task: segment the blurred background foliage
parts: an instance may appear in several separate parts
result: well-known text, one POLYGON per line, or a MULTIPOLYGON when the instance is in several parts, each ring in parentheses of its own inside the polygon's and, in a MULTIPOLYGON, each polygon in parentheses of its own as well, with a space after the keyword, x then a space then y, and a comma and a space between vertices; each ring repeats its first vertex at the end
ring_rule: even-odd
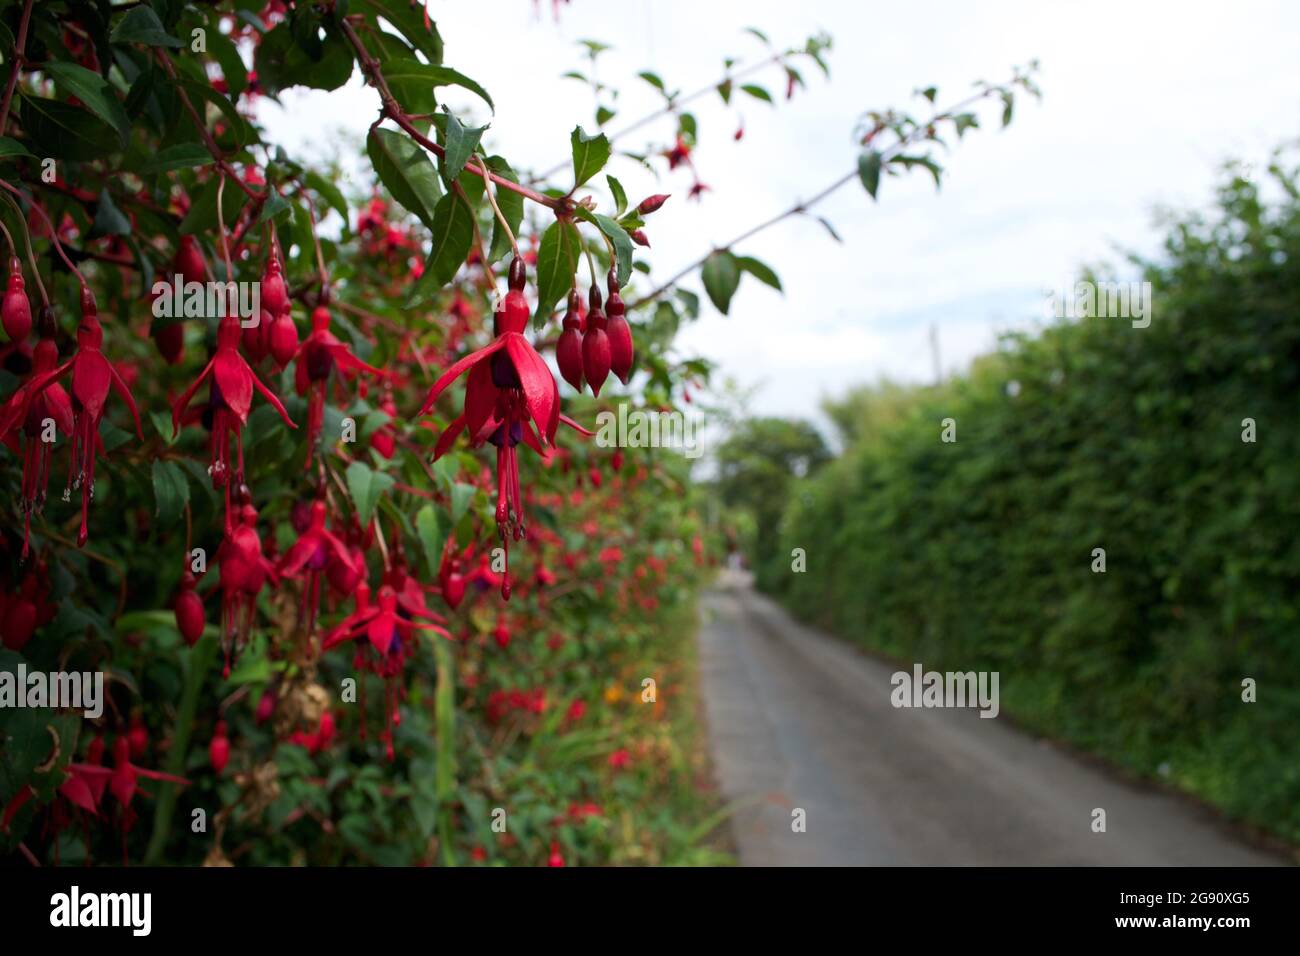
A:
POLYGON ((964 374, 934 386, 869 385, 825 406, 844 452, 819 469, 810 425, 759 420, 742 425, 722 450, 717 490, 727 507, 749 509, 757 526, 750 554, 759 582, 801 616, 893 658, 949 670, 1000 670, 1003 709, 1019 723, 1196 794, 1239 819, 1300 840, 1300 639, 1300 420, 1296 419, 1300 379, 1300 196, 1290 148, 1279 151, 1267 180, 1258 184, 1229 166, 1210 211, 1162 216, 1165 246, 1157 261, 1130 261, 1153 286, 1154 318, 1147 329, 1115 317, 1055 322, 1036 335, 1013 334, 964 374), (807 551, 807 573, 791 572, 794 548, 807 551), (1258 682, 1257 703, 1242 702, 1245 678, 1258 682), (942 421, 956 420, 956 442, 941 442, 942 421), (1105 548, 1106 573, 1093 573, 1094 548, 1105 548), (1257 440, 1242 440, 1252 418, 1257 440))

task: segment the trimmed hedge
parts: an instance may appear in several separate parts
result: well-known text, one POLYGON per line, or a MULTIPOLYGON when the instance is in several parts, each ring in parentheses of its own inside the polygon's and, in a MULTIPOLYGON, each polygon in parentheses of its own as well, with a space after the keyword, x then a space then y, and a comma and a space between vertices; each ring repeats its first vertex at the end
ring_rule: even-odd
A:
MULTIPOLYGON (((856 402, 873 427, 855 438, 842 457, 796 488, 760 578, 797 613, 883 652, 943 669, 999 669, 1003 709, 1026 725, 1198 794, 1240 818, 1300 840, 1300 208, 1295 175, 1275 170, 1283 200, 1266 204, 1253 184, 1229 173, 1213 215, 1171 219, 1161 263, 1138 263, 1153 286, 1154 318, 1147 329, 1113 317, 1055 323, 1037 336, 1009 336, 999 353, 979 360, 967 376, 899 398, 889 389, 890 416, 872 415, 874 393, 859 393, 856 402), (790 573, 790 549, 807 548, 808 573, 790 573), (1257 681, 1258 702, 1242 702, 1244 678, 1257 681), (956 420, 956 442, 941 442, 942 419, 956 420), (1093 572, 1093 548, 1105 548, 1106 572, 1093 572), (1246 418, 1255 422, 1256 442, 1242 441, 1246 418)), ((837 422, 855 409, 836 407, 837 422)))

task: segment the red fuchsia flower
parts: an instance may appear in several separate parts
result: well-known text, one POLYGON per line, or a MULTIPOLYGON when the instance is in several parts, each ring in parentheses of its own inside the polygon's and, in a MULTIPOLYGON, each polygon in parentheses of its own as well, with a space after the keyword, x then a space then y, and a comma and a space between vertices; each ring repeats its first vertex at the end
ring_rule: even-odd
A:
POLYGON ((566 713, 566 718, 571 722, 580 720, 585 714, 586 710, 586 705, 581 699, 572 701, 566 713))
POLYGON ((336 560, 351 568, 359 575, 364 575, 364 564, 358 570, 356 554, 337 536, 326 528, 328 510, 325 502, 318 500, 312 504, 309 525, 280 561, 278 572, 287 578, 305 578, 300 615, 306 622, 308 634, 313 633, 320 600, 320 578, 331 560, 336 560))
POLYGON ((333 740, 336 732, 336 723, 331 711, 325 710, 319 718, 317 729, 310 733, 299 730, 294 731, 288 739, 288 743, 305 748, 313 756, 328 747, 333 740))
POLYGON ((256 529, 258 513, 250 503, 245 503, 240 510, 238 526, 227 531, 216 557, 219 567, 219 578, 222 595, 221 637, 224 656, 223 677, 229 677, 232 658, 247 641, 256 607, 256 598, 267 579, 278 582, 278 573, 274 565, 263 555, 261 541, 256 529))
POLYGON ((180 592, 175 600, 174 611, 178 630, 188 646, 193 647, 201 637, 206 623, 202 598, 196 592, 197 579, 187 568, 182 577, 180 592))
POLYGON ((383 735, 388 760, 394 759, 392 729, 401 723, 398 701, 402 686, 399 680, 405 660, 414 653, 413 635, 415 630, 429 630, 451 640, 451 634, 444 628, 428 621, 441 620, 439 616, 427 610, 420 613, 427 622, 415 621, 401 605, 397 591, 388 583, 380 587, 377 605, 370 604, 368 585, 361 584, 356 591, 356 610, 327 634, 323 644, 323 651, 352 640, 358 644, 354 658, 354 665, 357 669, 371 671, 385 680, 385 711, 388 717, 383 735), (367 643, 374 652, 373 656, 365 653, 367 643))
POLYGON ((23 341, 30 335, 32 323, 30 303, 26 293, 21 261, 14 255, 9 262, 9 271, 6 289, 0 309, 0 323, 11 341, 23 341))
POLYGON ((200 374, 173 404, 172 413, 174 435, 179 433, 183 416, 191 399, 204 380, 211 376, 209 404, 213 413, 211 432, 209 472, 215 488, 225 488, 226 530, 233 526, 230 487, 243 484, 244 468, 242 441, 242 428, 246 424, 255 389, 271 404, 290 428, 296 428, 279 399, 258 378, 238 350, 241 339, 241 328, 237 317, 228 314, 221 319, 218 328, 216 353, 200 374), (231 473, 229 437, 234 434, 237 456, 235 471, 231 473))
POLYGON ((379 410, 383 412, 388 416, 389 420, 373 432, 370 439, 370 445, 383 458, 391 460, 396 450, 396 430, 393 423, 397 415, 397 409, 392 394, 391 387, 387 387, 379 404, 379 410))
POLYGON ((558 841, 552 841, 550 852, 547 863, 547 867, 563 867, 566 865, 565 860, 560 850, 560 846, 558 841))
POLYGON ((607 277, 607 286, 609 294, 606 313, 607 317, 606 334, 609 342, 610 360, 610 370, 626 385, 629 378, 634 358, 634 347, 630 327, 625 316, 626 309, 620 295, 615 270, 611 269, 607 277))
POLYGON ((42 440, 46 420, 52 420, 58 430, 66 434, 73 434, 74 419, 71 401, 63 387, 56 382, 51 382, 40 392, 32 394, 32 384, 55 369, 58 360, 57 347, 52 337, 43 337, 34 348, 32 378, 15 392, 0 415, 0 436, 16 444, 16 433, 20 430, 25 440, 22 492, 20 506, 24 516, 24 541, 22 557, 26 558, 30 548, 30 520, 33 513, 39 513, 44 506, 49 478, 49 460, 52 443, 42 440))
POLYGON ((618 771, 624 770, 629 766, 631 759, 630 752, 625 748, 621 748, 609 754, 608 763, 611 769, 618 771))
POLYGON ((268 686, 259 699, 254 715, 255 723, 260 726, 273 716, 277 700, 277 696, 274 688, 268 686))
POLYGON ((308 396, 308 426, 307 466, 311 464, 314 447, 318 441, 323 423, 325 399, 330 373, 336 368, 345 379, 350 379, 362 372, 378 378, 388 378, 387 373, 371 366, 353 355, 349 347, 337 339, 330 330, 331 315, 328 309, 319 305, 312 313, 312 331, 296 350, 295 387, 299 394, 308 396))
POLYGON ((511 632, 504 614, 499 614, 494 628, 492 634, 494 640, 499 647, 504 649, 509 646, 511 639, 511 632))
POLYGON ((568 306, 562 322, 562 331, 557 342, 556 351, 557 364, 564 379, 576 390, 581 392, 583 385, 582 318, 579 313, 580 297, 575 289, 569 293, 568 306))
POLYGON ((218 776, 222 774, 228 762, 230 753, 230 745, 227 736, 227 728, 225 720, 219 720, 216 724, 213 737, 209 746, 209 757, 212 768, 218 776))
POLYGON ((149 738, 148 731, 144 723, 142 715, 137 712, 131 718, 129 729, 126 735, 130 749, 130 756, 132 760, 142 760, 148 752, 149 738))
POLYGON ((452 542, 453 538, 449 536, 439 571, 439 581, 443 598, 451 609, 455 610, 463 600, 467 584, 467 580, 462 570, 462 558, 454 553, 452 542))
POLYGON ((663 153, 669 164, 669 169, 673 170, 684 164, 691 165, 691 148, 679 134, 673 147, 663 153))
POLYGON ((692 199, 698 201, 702 198, 703 193, 712 188, 697 179, 692 185, 688 193, 688 200, 692 199))
MULTIPOLYGON (((552 444, 560 421, 586 435, 593 434, 561 414, 558 389, 549 368, 524 335, 530 310, 524 294, 525 264, 516 256, 509 269, 509 290, 493 320, 496 337, 491 344, 455 362, 432 386, 419 413, 426 414, 446 388, 468 370, 464 410, 440 436, 435 449, 434 460, 444 455, 462 431, 468 431, 474 448, 488 441, 497 447, 498 500, 496 518, 500 537, 508 552, 508 539, 521 540, 526 532, 516 450, 520 441, 544 456, 544 445, 552 444)), ((502 598, 509 600, 510 585, 508 572, 501 583, 502 598)))
POLYGON ((77 333, 78 350, 68 361, 29 380, 21 401, 6 407, 4 420, 0 422, 0 436, 6 433, 19 421, 26 422, 32 404, 67 372, 71 372, 72 422, 72 466, 69 472, 69 487, 65 489, 65 500, 70 499, 72 488, 79 488, 82 494, 81 523, 78 536, 78 546, 84 546, 88 538, 87 514, 94 489, 94 468, 98 450, 103 449, 98 433, 110 390, 115 390, 131 411, 138 437, 143 441, 138 411, 125 381, 102 353, 103 331, 98 321, 95 299, 89 288, 83 285, 81 289, 82 318, 77 333))
POLYGON ((607 319, 602 307, 602 297, 598 286, 593 283, 590 289, 588 298, 589 308, 582 344, 583 368, 584 375, 593 392, 597 396, 610 371, 612 355, 607 330, 607 319))
POLYGON ((148 770, 137 766, 131 762, 130 744, 126 736, 120 736, 114 741, 113 750, 114 764, 108 786, 111 793, 122 808, 121 828, 128 831, 136 820, 132 804, 137 792, 150 795, 139 787, 139 779, 142 777, 153 780, 175 783, 181 786, 189 786, 189 781, 179 777, 158 771, 148 770))

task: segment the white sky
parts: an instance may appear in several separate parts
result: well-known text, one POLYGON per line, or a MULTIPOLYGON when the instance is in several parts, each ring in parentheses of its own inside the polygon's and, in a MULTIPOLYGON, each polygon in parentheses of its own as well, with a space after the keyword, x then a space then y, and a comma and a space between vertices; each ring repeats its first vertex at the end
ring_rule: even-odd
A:
MULTIPOLYGON (((756 25, 780 45, 794 45, 820 29, 833 34, 829 81, 809 61, 799 66, 810 88, 775 109, 753 100, 741 104, 747 135, 734 143, 735 115, 714 96, 695 105, 702 137, 695 157, 702 179, 714 188, 701 203, 685 202, 689 173, 666 174, 659 183, 634 161, 616 158, 609 167, 635 201, 652 192, 673 192, 674 198, 649 221, 655 273, 661 278, 844 173, 855 164, 854 123, 863 111, 897 105, 925 112, 915 88, 937 84, 939 105, 964 97, 975 79, 1002 80, 1013 65, 1039 58, 1044 101, 1021 98, 1013 126, 1001 132, 992 102, 987 123, 951 152, 941 193, 924 172, 882 182, 878 204, 852 183, 819 207, 846 241, 838 246, 813 219, 788 220, 734 250, 771 263, 785 282, 784 297, 747 276, 726 318, 705 302, 703 319, 682 334, 681 349, 719 361, 722 374, 759 387, 752 405, 758 413, 816 416, 819 399, 882 375, 911 382, 933 378, 928 327, 937 324, 944 370, 958 369, 994 345, 996 330, 1037 323, 1044 288, 1062 288, 1081 263, 1119 260, 1117 249, 1156 250, 1155 207, 1205 205, 1221 161, 1237 157, 1263 168, 1273 147, 1300 134, 1300 4, 1292 2, 914 2, 885 4, 823 0, 571 0, 555 23, 545 0, 538 18, 529 0, 431 1, 429 7, 446 41, 446 63, 484 82, 497 104, 487 142, 516 165, 544 168, 568 157, 568 132, 577 124, 594 127, 588 88, 559 74, 584 65, 576 40, 594 37, 617 48, 602 58, 602 78, 623 89, 613 130, 655 108, 658 95, 634 75, 649 68, 687 92, 718 79, 727 53, 749 62, 763 50, 742 28, 756 25)), ((338 93, 286 93, 284 111, 266 110, 274 137, 295 150, 319 149, 340 126, 360 137, 376 114, 378 98, 355 82, 338 93)), ((669 140, 671 119, 618 143, 633 150, 669 140)), ((475 109, 473 96, 445 89, 450 106, 475 109)), ((784 88, 778 70, 764 79, 775 94, 784 88)), ((697 275, 686 285, 702 293, 697 275)))

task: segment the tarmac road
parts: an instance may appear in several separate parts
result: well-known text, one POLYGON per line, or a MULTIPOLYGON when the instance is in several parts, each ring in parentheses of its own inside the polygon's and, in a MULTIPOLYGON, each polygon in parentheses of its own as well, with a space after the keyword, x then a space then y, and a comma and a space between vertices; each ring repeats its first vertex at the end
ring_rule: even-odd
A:
POLYGON ((700 637, 702 686, 715 774, 724 796, 738 806, 731 823, 742 865, 1276 865, 1287 860, 1243 843, 1210 813, 1187 801, 1133 784, 1012 727, 1005 719, 979 718, 977 709, 895 709, 890 702, 892 665, 870 658, 846 643, 800 625, 736 573, 724 572, 718 588, 705 596, 700 637), (1093 808, 1106 810, 1106 833, 1092 832, 1093 808), (805 812, 806 832, 793 832, 794 810, 805 812))

